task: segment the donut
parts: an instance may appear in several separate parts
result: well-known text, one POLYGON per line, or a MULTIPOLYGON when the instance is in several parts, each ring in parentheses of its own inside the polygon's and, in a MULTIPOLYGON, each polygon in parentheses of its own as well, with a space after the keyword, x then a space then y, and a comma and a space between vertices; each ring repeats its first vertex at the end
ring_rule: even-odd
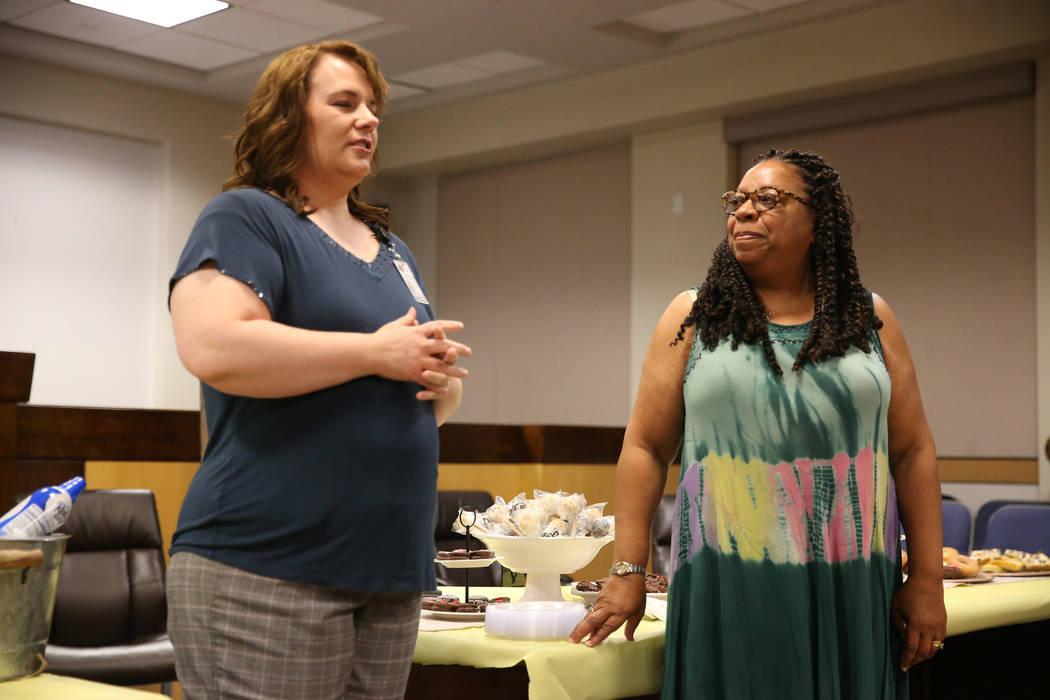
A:
POLYGON ((959 554, 956 558, 956 564, 962 573, 964 578, 970 578, 974 577, 978 574, 980 566, 977 560, 971 558, 965 555, 959 554))
POLYGON ((977 575, 980 569, 978 561, 965 555, 960 554, 955 548, 949 547, 942 548, 943 572, 944 579, 972 578, 977 575))

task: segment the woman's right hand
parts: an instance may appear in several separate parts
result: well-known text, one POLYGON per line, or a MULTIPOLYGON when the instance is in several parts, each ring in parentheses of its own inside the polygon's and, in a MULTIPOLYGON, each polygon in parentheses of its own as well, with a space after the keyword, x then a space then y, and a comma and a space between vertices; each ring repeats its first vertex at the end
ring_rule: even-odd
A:
POLYGON ((465 378, 468 373, 466 369, 454 365, 459 357, 471 356, 471 348, 447 338, 446 334, 463 329, 463 325, 460 321, 436 320, 419 324, 414 307, 410 307, 404 315, 380 327, 372 336, 377 350, 375 357, 378 366, 375 374, 389 379, 415 382, 423 386, 425 391, 438 395, 447 392, 450 378, 465 378))
POLYGON ((646 597, 645 588, 645 577, 638 574, 631 574, 627 576, 609 576, 591 610, 577 625, 568 638, 573 644, 582 641, 590 648, 600 643, 612 633, 626 623, 624 632, 627 639, 633 641, 635 631, 644 614, 646 597))

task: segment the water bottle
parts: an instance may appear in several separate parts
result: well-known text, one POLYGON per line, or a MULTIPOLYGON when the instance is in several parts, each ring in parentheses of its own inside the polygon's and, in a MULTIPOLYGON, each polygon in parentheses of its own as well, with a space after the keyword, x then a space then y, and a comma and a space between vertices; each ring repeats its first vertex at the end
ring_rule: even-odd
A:
POLYGON ((0 536, 23 538, 42 537, 48 535, 63 524, 68 516, 73 502, 86 486, 84 478, 78 476, 60 485, 40 488, 0 518, 0 536))

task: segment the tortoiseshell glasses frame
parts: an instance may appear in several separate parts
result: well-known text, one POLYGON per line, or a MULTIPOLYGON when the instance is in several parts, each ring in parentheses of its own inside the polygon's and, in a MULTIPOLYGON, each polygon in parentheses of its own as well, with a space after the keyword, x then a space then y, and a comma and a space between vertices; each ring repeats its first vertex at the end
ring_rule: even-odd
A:
POLYGON ((769 186, 750 192, 731 191, 724 193, 721 198, 726 215, 732 215, 750 199, 756 212, 767 211, 774 208, 786 197, 792 198, 808 207, 812 207, 812 203, 791 192, 779 187, 769 186))

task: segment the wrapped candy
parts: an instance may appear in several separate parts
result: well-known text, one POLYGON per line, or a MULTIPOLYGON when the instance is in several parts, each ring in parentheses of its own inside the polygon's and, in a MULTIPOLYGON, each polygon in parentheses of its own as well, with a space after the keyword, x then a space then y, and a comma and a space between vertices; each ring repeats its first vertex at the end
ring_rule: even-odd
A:
POLYGON ((563 495, 559 500, 557 511, 558 517, 567 522, 571 523, 576 519, 578 515, 587 505, 585 497, 579 493, 574 493, 570 495, 563 495))
POLYGON ((487 515, 486 513, 469 510, 464 510, 459 513, 453 522, 451 527, 452 531, 458 534, 466 534, 466 525, 471 526, 471 533, 474 535, 495 534, 496 525, 487 515))
POLYGON ((508 510, 511 516, 517 511, 524 508, 528 505, 528 498, 527 500, 523 491, 512 498, 507 504, 508 510))
POLYGON ((466 531, 464 520, 471 526, 471 534, 551 538, 588 536, 593 537, 603 537, 615 534, 614 516, 604 516, 605 502, 588 505, 583 494, 560 491, 552 492, 536 488, 533 499, 527 499, 524 493, 519 493, 508 502, 498 495, 492 505, 483 512, 476 512, 468 509, 460 514, 452 524, 452 531, 463 535, 466 531))
POLYGON ((510 509, 507 504, 501 496, 497 496, 493 504, 485 512, 491 521, 495 523, 502 524, 506 523, 510 518, 510 509))
POLYGON ((563 494, 562 492, 549 492, 537 489, 534 492, 534 497, 533 502, 550 516, 557 515, 563 494))
POLYGON ((588 535, 592 537, 598 537, 613 536, 615 531, 615 525, 614 516, 604 516, 593 521, 588 535))
POLYGON ((572 530, 573 534, 580 536, 591 536, 595 521, 602 517, 604 508, 607 502, 598 503, 586 506, 582 509, 575 520, 572 530))
POLYGON ((549 519, 542 529, 540 535, 542 537, 560 537, 568 535, 569 523, 556 516, 549 519))
POLYGON ((547 513, 542 507, 533 504, 517 511, 513 514, 512 518, 517 527, 525 537, 536 537, 540 535, 544 526, 550 518, 547 513))

